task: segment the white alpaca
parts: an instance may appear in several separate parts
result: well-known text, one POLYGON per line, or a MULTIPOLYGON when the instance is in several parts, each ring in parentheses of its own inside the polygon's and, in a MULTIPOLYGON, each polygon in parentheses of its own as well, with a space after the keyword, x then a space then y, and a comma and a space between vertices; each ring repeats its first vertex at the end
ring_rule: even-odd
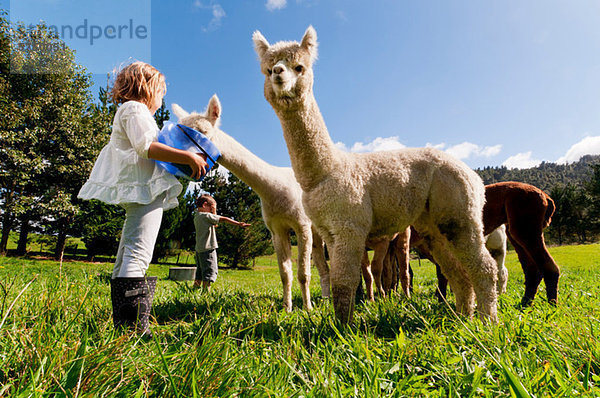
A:
POLYGON ((411 149, 363 154, 346 153, 336 148, 330 137, 312 91, 313 79, 312 65, 317 56, 316 30, 309 26, 301 42, 280 42, 271 46, 258 30, 252 37, 261 63, 261 69, 265 76, 264 95, 280 119, 295 175, 303 191, 304 208, 327 245, 331 259, 330 273, 332 298, 337 318, 345 323, 351 321, 354 307, 354 295, 360 279, 360 265, 366 240, 391 235, 412 225, 431 242, 432 252, 448 279, 456 297, 457 310, 463 314, 472 315, 476 295, 479 313, 496 321, 496 264, 485 247, 482 222, 482 210, 484 202, 484 186, 480 178, 463 163, 440 151, 431 148, 411 149))
POLYGON ((298 240, 298 272, 297 276, 301 290, 304 308, 308 310, 312 309, 309 286, 311 277, 310 262, 312 245, 314 245, 313 258, 319 272, 323 298, 330 295, 329 269, 325 261, 323 243, 320 237, 313 233, 310 220, 303 209, 301 198, 302 193, 291 168, 276 167, 267 163, 255 155, 226 133, 219 129, 221 106, 218 98, 215 94, 210 100, 205 114, 187 112, 177 105, 173 104, 173 110, 180 123, 193 128, 203 133, 219 148, 221 155, 218 162, 251 187, 260 196, 262 215, 265 223, 272 235, 272 240, 276 253, 283 286, 283 300, 286 311, 292 311, 292 297, 291 288, 293 276, 292 269, 290 234, 291 229, 295 232, 298 240))

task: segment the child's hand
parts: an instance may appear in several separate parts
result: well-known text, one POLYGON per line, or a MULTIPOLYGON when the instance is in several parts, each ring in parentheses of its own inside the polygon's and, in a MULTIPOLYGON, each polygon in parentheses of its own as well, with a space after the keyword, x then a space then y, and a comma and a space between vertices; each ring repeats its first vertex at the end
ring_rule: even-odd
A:
POLYGON ((251 224, 243 222, 239 222, 238 225, 244 228, 245 228, 249 226, 251 226, 251 224))
POLYGON ((206 169, 208 165, 206 161, 206 155, 198 153, 189 152, 190 156, 188 165, 192 168, 192 173, 191 178, 196 179, 200 178, 202 176, 206 173, 206 169))

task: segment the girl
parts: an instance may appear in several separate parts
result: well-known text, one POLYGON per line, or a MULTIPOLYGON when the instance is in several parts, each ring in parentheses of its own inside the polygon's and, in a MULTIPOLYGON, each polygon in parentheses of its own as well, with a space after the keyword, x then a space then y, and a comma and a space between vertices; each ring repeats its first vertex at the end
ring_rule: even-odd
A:
POLYGON ((134 62, 121 70, 117 75, 110 93, 113 102, 119 106, 114 118, 110 140, 100 153, 89 178, 77 196, 82 199, 97 199, 106 203, 121 205, 127 212, 111 281, 111 294, 114 324, 135 328, 143 334, 149 333, 148 323, 157 277, 144 277, 152 256, 162 217, 163 211, 178 206, 177 196, 183 188, 175 177, 158 167, 152 159, 189 165, 193 171, 192 179, 204 175, 207 163, 201 155, 173 148, 157 142, 158 127, 152 115, 161 106, 166 90, 165 76, 152 66, 142 62, 134 62))

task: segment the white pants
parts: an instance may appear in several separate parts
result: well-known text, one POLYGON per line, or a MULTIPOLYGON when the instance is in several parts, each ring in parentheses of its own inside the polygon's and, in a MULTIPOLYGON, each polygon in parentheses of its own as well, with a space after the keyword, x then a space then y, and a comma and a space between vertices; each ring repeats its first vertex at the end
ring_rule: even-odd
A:
POLYGON ((144 277, 151 261, 163 214, 163 204, 166 194, 162 194, 152 203, 145 205, 134 203, 127 204, 123 206, 126 211, 126 218, 123 227, 122 234, 113 271, 112 278, 125 278, 144 277))

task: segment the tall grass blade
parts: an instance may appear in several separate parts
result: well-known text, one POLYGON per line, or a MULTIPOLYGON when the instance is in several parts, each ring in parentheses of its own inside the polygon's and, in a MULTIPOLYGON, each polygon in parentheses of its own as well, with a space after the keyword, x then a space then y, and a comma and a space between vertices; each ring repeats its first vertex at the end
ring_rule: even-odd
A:
POLYGON ((528 392, 519 379, 510 369, 504 360, 501 362, 501 367, 514 394, 519 398, 533 398, 533 396, 528 392))
POLYGON ((38 276, 38 274, 36 274, 33 278, 21 291, 13 301, 7 310, 1 322, 0 323, 0 329, 1 329, 9 315, 13 307, 18 300, 21 296, 35 280, 38 276))
POLYGON ((153 339, 155 343, 163 365, 167 374, 169 380, 175 397, 179 397, 180 396, 178 391, 167 363, 165 359, 161 348, 155 333, 153 333, 153 339))
POLYGON ((88 333, 87 328, 83 334, 81 342, 76 354, 76 359, 71 366, 69 370, 61 383, 62 387, 67 391, 71 390, 77 386, 79 388, 85 360, 85 354, 87 346, 88 338, 88 333))

